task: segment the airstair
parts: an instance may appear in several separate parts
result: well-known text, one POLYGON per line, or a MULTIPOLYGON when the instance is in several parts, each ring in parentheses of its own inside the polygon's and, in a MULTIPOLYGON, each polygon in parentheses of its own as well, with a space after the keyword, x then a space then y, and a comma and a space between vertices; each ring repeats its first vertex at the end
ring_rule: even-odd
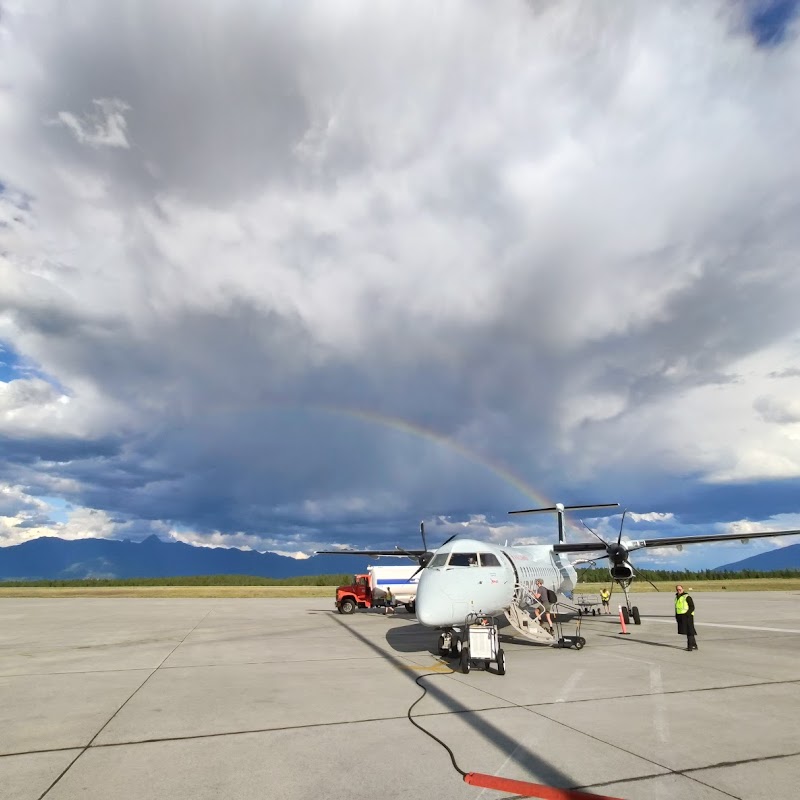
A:
POLYGON ((528 640, 538 643, 552 645, 557 639, 537 622, 533 606, 520 607, 519 602, 519 593, 517 593, 510 607, 505 611, 505 615, 511 625, 519 635, 528 640))

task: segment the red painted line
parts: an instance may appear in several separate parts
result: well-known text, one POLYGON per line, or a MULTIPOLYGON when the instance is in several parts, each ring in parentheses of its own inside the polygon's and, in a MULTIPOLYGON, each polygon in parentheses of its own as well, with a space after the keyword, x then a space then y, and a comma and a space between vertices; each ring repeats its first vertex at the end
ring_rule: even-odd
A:
POLYGON ((540 798, 540 800, 621 800, 616 798, 556 788, 528 782, 514 780, 486 774, 470 772, 464 776, 464 781, 468 784, 510 793, 525 797, 540 798))

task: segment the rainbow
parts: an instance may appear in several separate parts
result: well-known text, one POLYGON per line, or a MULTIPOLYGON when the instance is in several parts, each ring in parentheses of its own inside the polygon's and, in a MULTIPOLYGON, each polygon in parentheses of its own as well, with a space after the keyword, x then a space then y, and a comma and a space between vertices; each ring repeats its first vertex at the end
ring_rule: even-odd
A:
POLYGON ((370 410, 352 407, 326 404, 305 404, 299 407, 314 411, 349 417, 361 421, 377 424, 427 440, 449 449, 469 460, 483 467, 520 491, 540 506, 547 507, 555 505, 553 502, 503 465, 481 456, 458 441, 419 424, 411 422, 403 418, 383 414, 370 410))
MULTIPOLYGON (((400 417, 383 414, 373 410, 351 406, 320 403, 312 403, 286 404, 271 404, 271 409, 284 408, 289 410, 325 413, 336 416, 345 417, 366 423, 374 424, 402 432, 420 439, 427 440, 454 452, 485 469, 533 500, 535 505, 542 507, 553 507, 555 503, 501 463, 489 459, 477 453, 455 439, 444 435, 434 430, 400 417)), ((565 524, 578 532, 581 528, 565 519, 565 524)), ((260 406, 259 411, 270 410, 260 406)))

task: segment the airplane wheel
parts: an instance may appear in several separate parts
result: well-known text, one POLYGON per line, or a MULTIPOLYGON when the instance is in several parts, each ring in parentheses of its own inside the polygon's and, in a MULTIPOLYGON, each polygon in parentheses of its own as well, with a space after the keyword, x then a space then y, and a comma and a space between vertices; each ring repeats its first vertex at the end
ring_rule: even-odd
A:
POLYGON ((410 614, 414 614, 415 612, 415 603, 411 602, 413 603, 406 603, 405 606, 406 611, 410 614))
POLYGON ((445 645, 445 634, 440 634, 438 642, 438 652, 440 656, 447 656, 449 652, 449 648, 445 645))
POLYGON ((470 671, 470 664, 469 651, 468 647, 463 647, 461 651, 460 664, 461 670, 464 674, 468 674, 470 671))
POLYGON ((356 610, 356 606, 355 602, 351 599, 346 599, 342 601, 340 608, 342 614, 352 614, 356 610))
POLYGON ((497 669, 499 675, 505 675, 506 671, 505 662, 505 657, 503 649, 498 649, 497 654, 497 669))
POLYGON ((623 619, 626 625, 630 623, 630 615, 628 609, 625 607, 622 608, 622 613, 623 619))
POLYGON ((640 625, 641 621, 639 612, 638 607, 634 606, 631 610, 633 620, 635 625, 640 625))
POLYGON ((450 654, 453 658, 457 658, 461 655, 462 651, 462 641, 454 635, 450 647, 450 654))

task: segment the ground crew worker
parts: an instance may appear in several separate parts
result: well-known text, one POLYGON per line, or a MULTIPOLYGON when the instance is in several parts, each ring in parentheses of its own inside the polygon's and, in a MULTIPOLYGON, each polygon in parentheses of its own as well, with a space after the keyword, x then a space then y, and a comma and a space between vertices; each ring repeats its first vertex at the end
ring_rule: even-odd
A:
POLYGON ((693 600, 689 594, 685 593, 681 585, 676 585, 675 611, 678 629, 678 633, 687 636, 687 644, 686 651, 698 650, 695 637, 696 633, 694 622, 694 612, 695 608, 693 600))
POLYGON ((386 614, 390 614, 394 613, 393 604, 394 600, 392 595, 391 588, 387 586, 386 591, 384 602, 385 603, 384 612, 386 614))
POLYGON ((611 614, 609 605, 611 593, 609 589, 603 588, 600 593, 602 604, 602 609, 606 612, 604 613, 611 614))

